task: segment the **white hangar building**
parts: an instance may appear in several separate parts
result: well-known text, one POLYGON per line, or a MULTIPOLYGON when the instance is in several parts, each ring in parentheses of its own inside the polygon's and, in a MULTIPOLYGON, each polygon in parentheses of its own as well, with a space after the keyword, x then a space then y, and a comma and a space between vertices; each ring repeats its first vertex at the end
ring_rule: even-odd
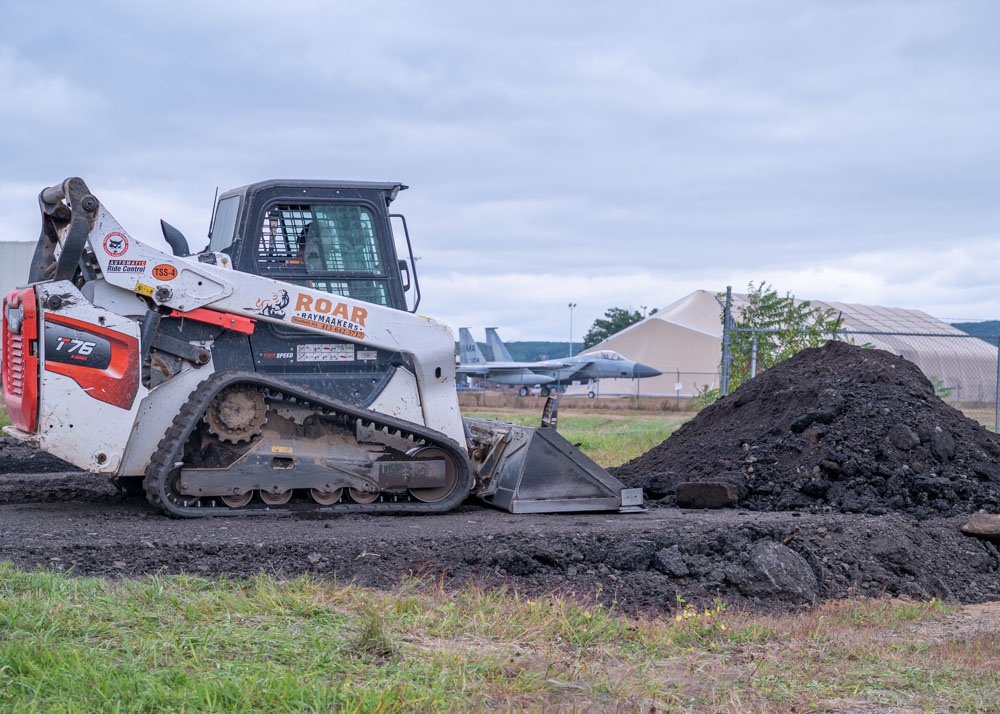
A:
MULTIPOLYGON (((697 290, 585 351, 613 349, 632 359, 654 367, 664 373, 660 377, 637 380, 601 380, 595 390, 600 396, 692 397, 705 390, 719 387, 722 337, 722 305, 713 291, 697 290)), ((810 300, 811 305, 822 310, 832 309, 842 316, 843 339, 889 351, 915 363, 925 374, 950 391, 948 401, 993 404, 997 394, 998 348, 918 310, 810 300)), ((586 394, 587 385, 569 387, 567 396, 586 394)), ((734 309, 738 310, 746 297, 733 294, 734 309)))

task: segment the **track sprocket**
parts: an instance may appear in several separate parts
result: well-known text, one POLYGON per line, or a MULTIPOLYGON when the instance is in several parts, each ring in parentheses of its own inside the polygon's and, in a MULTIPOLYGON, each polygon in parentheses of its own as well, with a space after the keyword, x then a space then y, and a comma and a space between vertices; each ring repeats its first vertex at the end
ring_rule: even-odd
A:
POLYGON ((263 393, 251 385, 237 384, 224 389, 212 400, 205 414, 204 419, 211 433, 215 435, 222 441, 234 444, 245 443, 261 433, 267 421, 268 404, 263 393))

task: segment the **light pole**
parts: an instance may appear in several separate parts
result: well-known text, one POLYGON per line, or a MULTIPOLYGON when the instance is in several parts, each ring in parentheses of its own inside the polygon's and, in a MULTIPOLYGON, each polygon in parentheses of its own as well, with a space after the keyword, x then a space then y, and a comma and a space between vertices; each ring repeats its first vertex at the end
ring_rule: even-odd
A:
POLYGON ((572 302, 568 304, 570 315, 569 349, 568 354, 569 358, 573 356, 573 311, 577 304, 577 303, 572 302))

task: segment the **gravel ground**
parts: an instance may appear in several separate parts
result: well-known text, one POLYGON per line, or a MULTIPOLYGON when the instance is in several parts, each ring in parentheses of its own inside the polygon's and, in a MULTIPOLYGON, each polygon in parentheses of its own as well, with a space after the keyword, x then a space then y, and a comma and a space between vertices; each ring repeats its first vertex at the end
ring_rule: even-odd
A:
POLYGON ((512 515, 473 503, 439 516, 346 516, 319 520, 294 517, 174 520, 121 493, 106 478, 85 474, 9 438, 0 439, 0 557, 25 568, 42 567, 89 575, 132 577, 152 573, 243 576, 264 572, 282 577, 306 574, 387 589, 411 574, 451 585, 501 586, 529 595, 553 592, 629 612, 663 613, 675 609, 679 598, 698 605, 719 598, 730 606, 762 612, 807 608, 827 599, 889 595, 937 597, 969 604, 1000 600, 1000 554, 994 541, 962 535, 961 528, 975 511, 998 511, 1000 487, 1000 440, 940 401, 916 367, 890 354, 835 344, 808 351, 769 371, 706 410, 651 452, 613 471, 628 485, 645 487, 648 510, 634 514, 512 515), (731 498, 726 509, 677 508, 679 484, 722 485, 731 498))

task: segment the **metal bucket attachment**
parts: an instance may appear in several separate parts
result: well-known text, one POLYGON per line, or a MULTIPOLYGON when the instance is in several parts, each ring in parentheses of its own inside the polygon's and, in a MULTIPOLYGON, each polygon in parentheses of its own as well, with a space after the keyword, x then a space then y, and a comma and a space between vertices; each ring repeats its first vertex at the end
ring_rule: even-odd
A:
POLYGON ((477 481, 473 494, 489 504, 513 513, 534 513, 600 511, 641 511, 643 501, 642 490, 625 488, 621 483, 551 428, 535 428, 482 419, 465 418, 477 481))

